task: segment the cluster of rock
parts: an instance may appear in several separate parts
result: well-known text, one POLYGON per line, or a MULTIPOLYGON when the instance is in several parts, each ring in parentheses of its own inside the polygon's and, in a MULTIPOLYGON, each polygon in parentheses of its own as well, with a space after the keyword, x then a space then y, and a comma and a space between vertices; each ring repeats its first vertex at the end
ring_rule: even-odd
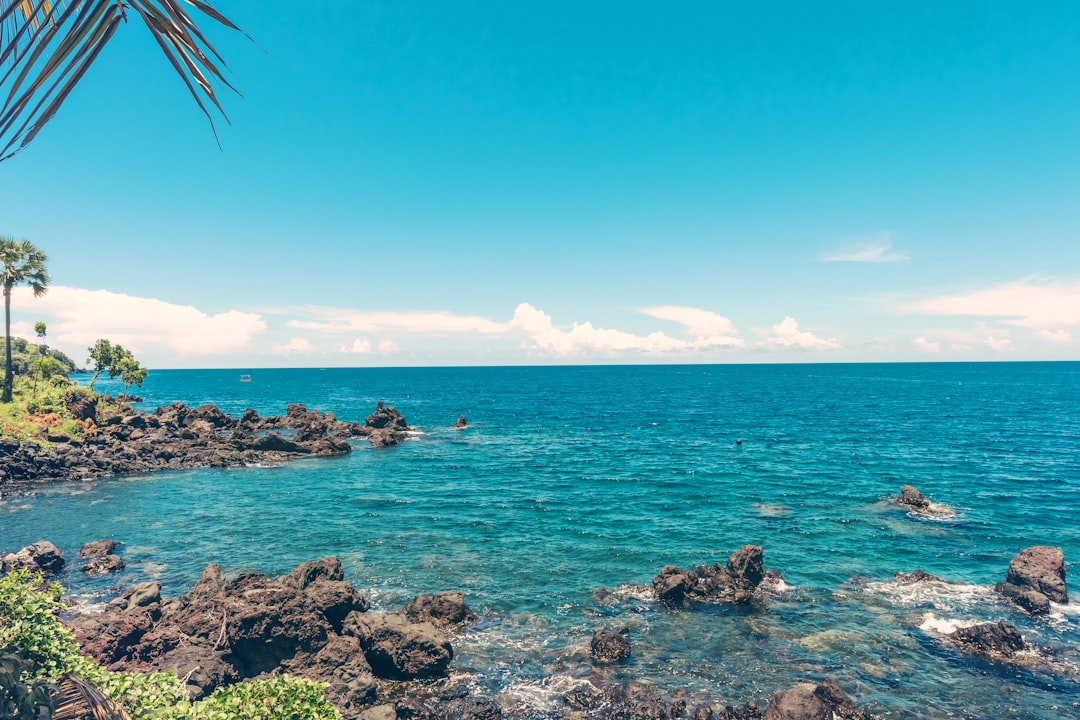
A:
POLYGON ((0 572, 6 573, 19 569, 25 569, 34 572, 40 572, 50 575, 54 575, 62 571, 65 566, 66 562, 60 550, 52 542, 41 540, 12 553, 0 553, 0 572))
POLYGON ((86 395, 74 395, 68 405, 72 413, 87 429, 81 440, 50 434, 50 441, 57 443, 52 452, 34 443, 0 438, 0 485, 66 479, 73 480, 120 474, 198 467, 227 467, 281 462, 307 455, 338 455, 351 452, 350 438, 367 438, 374 447, 388 447, 407 439, 407 422, 397 410, 381 402, 364 423, 339 421, 332 413, 321 413, 299 404, 289 404, 284 416, 261 417, 251 408, 235 419, 210 403, 194 409, 180 403, 157 408, 151 415, 128 407, 103 417, 97 416, 97 405, 86 395))
POLYGON ((158 582, 139 583, 114 601, 100 614, 78 616, 70 622, 87 654, 113 670, 172 671, 185 680, 193 697, 202 697, 221 685, 280 671, 328 684, 327 697, 349 718, 379 701, 379 682, 444 677, 454 655, 447 631, 474 618, 459 592, 417 597, 400 613, 369 613, 369 602, 344 579, 341 564, 335 557, 301 564, 286 575, 274 579, 259 573, 244 573, 229 582, 216 564, 209 565, 187 595, 171 600, 162 598, 158 582))
POLYGON ((676 720, 680 718, 691 720, 870 720, 870 715, 857 707, 832 678, 826 678, 820 684, 806 683, 776 692, 763 712, 753 700, 740 707, 728 705, 718 709, 705 704, 690 708, 684 699, 667 701, 643 684, 635 682, 598 686, 583 683, 564 696, 564 700, 572 710, 598 720, 676 720))
POLYGON ((114 540, 101 540, 85 543, 80 550, 79 557, 87 560, 81 571, 90 575, 103 575, 121 571, 126 567, 122 558, 113 552, 122 544, 114 540))
POLYGON ((995 589, 1019 607, 1034 615, 1048 614, 1050 608, 1050 602, 1067 603, 1066 572, 1062 548, 1043 546, 1035 546, 1023 550, 1011 560, 1005 581, 996 585, 995 589))
POLYGON ((755 592, 766 578, 780 579, 778 571, 765 571, 763 565, 763 548, 755 545, 746 545, 731 555, 725 565, 717 564, 698 567, 692 570, 684 570, 672 565, 664 566, 652 582, 658 600, 671 605, 685 605, 693 603, 744 603, 751 600, 755 592))

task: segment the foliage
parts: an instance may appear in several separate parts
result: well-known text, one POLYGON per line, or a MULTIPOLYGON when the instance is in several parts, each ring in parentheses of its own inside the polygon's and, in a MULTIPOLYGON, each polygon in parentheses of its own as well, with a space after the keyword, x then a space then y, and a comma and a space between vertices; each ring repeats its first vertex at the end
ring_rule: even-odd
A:
POLYGON ((0 0, 0 91, 5 98, 0 114, 0 162, 27 146, 54 115, 132 11, 138 15, 213 127, 213 118, 204 99, 224 115, 211 80, 233 89, 217 65, 225 62, 196 25, 183 5, 189 4, 218 23, 234 30, 239 29, 204 0, 68 0, 62 3, 43 0, 0 0))
POLYGON ((59 619, 63 589, 57 584, 45 586, 40 573, 17 570, 0 578, 0 703, 5 702, 6 691, 14 702, 27 702, 27 693, 39 692, 40 687, 32 682, 36 678, 58 678, 70 674, 88 681, 124 707, 134 720, 338 720, 340 715, 326 699, 323 685, 298 678, 280 676, 240 683, 218 689, 209 697, 197 702, 191 702, 183 684, 174 673, 114 673, 81 654, 77 642, 69 629, 59 619))
POLYGON ((132 385, 141 386, 148 373, 147 369, 141 366, 130 351, 106 339, 100 339, 88 349, 89 357, 88 362, 92 364, 95 370, 89 385, 91 391, 100 377, 104 372, 111 380, 119 377, 128 390, 132 385))
POLYGON ((51 356, 43 356, 34 362, 30 373, 37 379, 46 381, 58 376, 66 374, 67 370, 63 363, 51 356))
POLYGON ((18 285, 30 285, 36 298, 44 294, 51 279, 46 270, 45 264, 47 260, 46 255, 28 241, 15 239, 8 236, 0 236, 0 285, 2 285, 5 309, 5 335, 6 339, 5 370, 3 389, 0 402, 12 402, 13 376, 10 324, 10 308, 12 289, 18 285))
POLYGON ((85 429, 74 420, 68 407, 68 401, 73 394, 90 394, 87 389, 72 384, 62 373, 39 383, 35 392, 30 377, 16 376, 14 385, 13 402, 0 405, 0 435, 23 441, 31 441, 47 446, 47 435, 50 430, 61 432, 71 438, 81 438, 85 429))
POLYGON ((32 664, 20 655, 12 652, 0 652, 0 718, 13 718, 48 717, 47 713, 51 708, 50 692, 53 688, 47 681, 28 679, 23 676, 32 668, 32 664))
POLYGON ((43 344, 36 344, 19 337, 11 337, 13 374, 17 375, 28 374, 32 369, 33 363, 42 356, 47 355, 59 361, 64 367, 64 372, 69 373, 75 372, 77 368, 75 362, 63 352, 48 348, 43 344))

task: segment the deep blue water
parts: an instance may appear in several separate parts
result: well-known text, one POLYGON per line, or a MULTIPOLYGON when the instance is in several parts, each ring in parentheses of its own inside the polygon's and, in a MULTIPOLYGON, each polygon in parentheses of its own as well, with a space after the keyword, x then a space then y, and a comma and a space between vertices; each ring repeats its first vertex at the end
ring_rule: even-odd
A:
POLYGON ((118 579, 88 581, 74 570, 63 578, 75 595, 94 602, 120 586, 152 577, 163 581, 166 594, 182 594, 211 560, 231 575, 245 569, 280 574, 302 561, 337 554, 350 580, 382 607, 394 610, 416 593, 459 588, 482 614, 480 623, 456 644, 455 672, 528 715, 550 708, 553 697, 589 672, 585 656, 592 630, 612 621, 629 623, 635 658, 611 674, 642 679, 666 694, 685 689, 720 703, 765 702, 776 689, 829 674, 878 717, 1080 718, 1080 582, 1070 577, 1072 604, 1056 607, 1049 619, 1029 619, 990 593, 1017 551, 1035 543, 1062 546, 1068 563, 1080 558, 1080 363, 255 370, 247 384, 233 371, 153 371, 142 390, 146 409, 176 401, 280 415, 288 402, 301 402, 351 420, 363 419, 380 399, 398 408, 419 433, 401 447, 376 451, 362 445, 345 458, 305 460, 282 467, 189 471, 51 486, 34 497, 0 501, 0 549, 13 549, 46 537, 72 558, 85 540, 120 539, 129 569, 118 579), (790 589, 751 609, 713 608, 673 611, 655 606, 641 590, 665 563, 686 566, 721 561, 746 542, 764 546, 766 567, 781 570, 790 589), (999 618, 1014 622, 1037 648, 1039 663, 1028 669, 967 659, 943 643, 934 629, 999 618), (889 502, 906 482, 957 511, 955 519, 933 521, 910 516, 889 502), (918 567, 956 583, 950 586, 904 587, 891 578, 918 567), (616 590, 621 602, 601 606, 592 595, 601 586, 616 590), (460 413, 471 422, 466 430, 449 429, 460 413))

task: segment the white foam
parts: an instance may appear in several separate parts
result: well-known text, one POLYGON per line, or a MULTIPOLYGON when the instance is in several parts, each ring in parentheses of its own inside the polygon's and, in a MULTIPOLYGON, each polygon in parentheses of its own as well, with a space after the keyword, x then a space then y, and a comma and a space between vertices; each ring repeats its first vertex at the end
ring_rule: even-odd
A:
POLYGON ((918 627, 925 632, 932 632, 944 635, 952 634, 961 628, 971 627, 980 623, 978 620, 970 619, 952 619, 940 617, 931 612, 928 612, 923 615, 923 621, 918 627))
POLYGON ((588 684, 587 680, 575 678, 562 674, 557 674, 538 681, 515 680, 511 682, 503 692, 511 705, 521 709, 526 709, 536 711, 553 711, 560 707, 560 699, 577 686, 588 684))
POLYGON ((992 586, 938 581, 904 582, 894 581, 868 583, 865 587, 868 592, 885 597, 889 602, 897 605, 914 607, 930 605, 938 611, 951 612, 970 609, 976 606, 990 604, 1001 604, 1001 599, 993 590, 992 586))

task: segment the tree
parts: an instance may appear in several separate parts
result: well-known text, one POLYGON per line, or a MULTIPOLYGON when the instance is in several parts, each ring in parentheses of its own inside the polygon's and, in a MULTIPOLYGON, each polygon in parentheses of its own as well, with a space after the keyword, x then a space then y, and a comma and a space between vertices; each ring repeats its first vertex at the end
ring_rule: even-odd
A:
POLYGON ((141 387, 148 374, 148 369, 144 367, 136 360, 131 352, 118 344, 114 344, 106 339, 100 339, 88 350, 90 357, 88 362, 93 363, 95 370, 89 386, 92 391, 96 382, 104 372, 111 380, 119 377, 124 386, 126 392, 133 386, 141 387))
POLYGON ((48 258, 29 241, 23 240, 16 241, 13 237, 0 236, 0 282, 2 282, 5 307, 5 320, 6 352, 4 384, 0 402, 12 402, 13 376, 11 350, 10 313, 11 291, 17 285, 26 284, 32 288, 35 298, 44 294, 51 279, 44 266, 48 258))
POLYGON ((45 342, 47 331, 47 326, 45 322, 41 321, 37 321, 34 326, 35 332, 39 340, 39 349, 42 356, 48 356, 48 348, 45 342))
POLYGON ((234 30, 240 30, 205 0, 69 0, 58 2, 46 0, 0 0, 0 93, 5 98, 0 114, 0 161, 7 159, 27 146, 53 117, 127 17, 128 10, 137 14, 210 122, 212 132, 216 133, 208 103, 228 121, 211 84, 215 81, 234 91, 218 66, 225 67, 223 60, 192 19, 185 7, 189 4, 219 24, 234 30))

